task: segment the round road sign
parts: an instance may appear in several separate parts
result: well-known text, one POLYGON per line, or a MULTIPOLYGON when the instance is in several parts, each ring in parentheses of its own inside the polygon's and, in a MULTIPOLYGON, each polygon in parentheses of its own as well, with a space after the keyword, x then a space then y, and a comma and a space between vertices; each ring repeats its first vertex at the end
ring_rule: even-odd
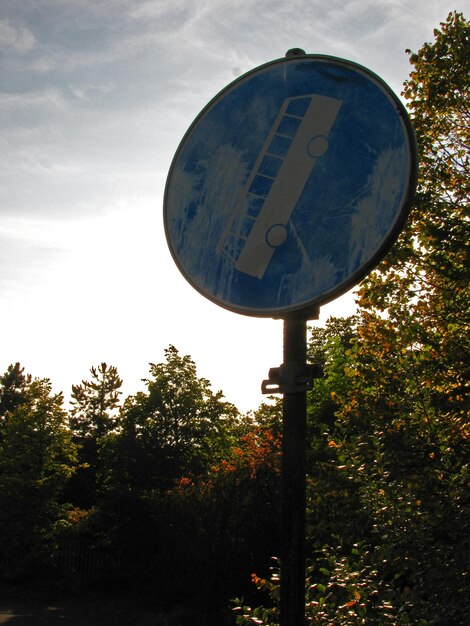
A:
POLYGON ((402 228, 416 183, 416 152, 414 136, 405 108, 386 84, 370 71, 354 63, 334 57, 307 55, 280 59, 252 70, 229 85, 204 108, 186 133, 176 153, 167 180, 164 203, 165 234, 175 262, 190 284, 210 300, 232 311, 255 316, 281 317, 293 314, 302 315, 351 288, 371 270, 385 254, 402 228))

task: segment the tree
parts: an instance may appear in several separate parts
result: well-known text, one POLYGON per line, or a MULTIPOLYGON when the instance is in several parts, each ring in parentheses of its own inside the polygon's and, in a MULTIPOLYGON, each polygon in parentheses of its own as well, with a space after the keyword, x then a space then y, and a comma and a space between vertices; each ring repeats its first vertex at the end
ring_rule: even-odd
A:
POLYGON ((122 381, 115 366, 109 366, 104 362, 97 367, 92 367, 90 370, 92 377, 90 381, 82 381, 81 385, 72 385, 72 405, 70 421, 71 427, 80 437, 98 439, 102 437, 115 428, 117 423, 117 415, 115 411, 119 404, 120 390, 122 381))
POLYGON ((24 374, 24 370, 18 362, 9 366, 7 370, 0 378, 0 426, 4 424, 6 419, 6 415, 13 410, 26 399, 26 392, 31 383, 32 379, 31 375, 24 374))
POLYGON ((357 482, 337 469, 345 464, 345 458, 340 444, 344 436, 343 425, 338 423, 338 413, 342 408, 342 399, 350 390, 351 355, 357 335, 358 317, 352 316, 345 318, 329 318, 323 328, 319 327, 311 329, 308 347, 309 360, 321 365, 323 369, 323 376, 315 380, 312 390, 308 392, 307 414, 307 531, 309 543, 313 551, 337 541, 336 537, 341 537, 344 546, 349 550, 356 542, 364 539, 364 534, 358 536, 357 529, 361 528, 361 533, 365 533, 370 525, 367 517, 363 513, 359 498, 357 482))
POLYGON ((468 241, 469 148, 470 142, 469 74, 470 64, 469 47, 470 31, 468 23, 460 13, 452 13, 435 33, 435 43, 425 44, 419 52, 410 56, 413 69, 402 93, 408 101, 418 142, 420 157, 420 174, 417 197, 408 224, 393 251, 363 284, 359 294, 359 305, 364 311, 365 327, 375 325, 379 332, 398 335, 407 363, 404 367, 413 376, 416 394, 424 402, 465 418, 468 410, 469 372, 469 346, 470 247, 468 241))
POLYGON ((226 450, 230 448, 239 419, 238 411, 233 405, 223 400, 222 392, 213 393, 208 379, 198 377, 195 363, 189 355, 181 356, 176 348, 170 345, 165 351, 165 362, 157 364, 150 364, 151 378, 145 379, 147 390, 127 399, 123 409, 123 440, 129 437, 135 438, 137 444, 145 447, 149 446, 152 453, 154 469, 160 462, 159 479, 171 480, 191 472, 200 472, 224 456, 226 450))
POLYGON ((3 557, 0 561, 10 574, 19 572, 33 556, 37 556, 53 537, 55 527, 65 513, 65 507, 59 503, 66 483, 74 471, 76 460, 76 450, 67 427, 62 394, 52 394, 50 381, 46 379, 31 380, 19 404, 9 412, 0 443, 0 553, 3 557))
MULTIPOLYGON (((147 389, 127 398, 122 408, 120 431, 107 436, 101 451, 102 464, 99 475, 99 496, 98 503, 109 537, 121 552, 127 567, 135 572, 136 577, 155 570, 156 555, 161 545, 160 521, 152 512, 159 509, 161 502, 181 477, 206 475, 211 466, 227 456, 236 438, 240 422, 237 408, 224 400, 221 392, 214 393, 208 380, 198 377, 195 362, 188 356, 181 356, 173 345, 165 349, 165 360, 158 364, 150 364, 150 377, 145 380, 147 389)), ((169 527, 174 522, 168 518, 164 521, 169 527)))
POLYGON ((345 318, 337 317, 331 317, 327 319, 324 327, 315 327, 311 329, 308 345, 308 358, 313 363, 317 363, 323 366, 327 365, 331 357, 329 350, 333 343, 339 342, 345 351, 351 347, 351 343, 355 336, 355 331, 358 320, 356 316, 350 316, 345 318))
POLYGON ((78 444, 79 466, 68 486, 66 495, 76 506, 89 509, 96 504, 98 474, 100 473, 102 448, 106 438, 118 427, 119 413, 120 389, 122 385, 122 380, 119 376, 117 368, 103 362, 97 367, 90 367, 91 380, 83 380, 81 384, 72 386, 72 396, 69 423, 74 435, 74 440, 78 444))
MULTIPOLYGON (((268 416, 268 405, 262 405, 261 415, 255 412, 250 426, 246 418, 242 434, 225 459, 216 461, 205 475, 181 477, 173 488, 152 502, 152 514, 156 520, 162 538, 158 561, 158 566, 162 580, 159 586, 167 587, 166 595, 172 596, 186 607, 211 609, 216 615, 205 614, 207 623, 217 623, 235 593, 242 588, 249 592, 250 573, 254 571, 267 572, 271 558, 279 550, 280 470, 280 436, 275 427, 257 423, 259 418, 264 422, 268 416), (176 597, 181 587, 186 589, 184 600, 176 597)), ((277 407, 271 407, 274 415, 277 407)))

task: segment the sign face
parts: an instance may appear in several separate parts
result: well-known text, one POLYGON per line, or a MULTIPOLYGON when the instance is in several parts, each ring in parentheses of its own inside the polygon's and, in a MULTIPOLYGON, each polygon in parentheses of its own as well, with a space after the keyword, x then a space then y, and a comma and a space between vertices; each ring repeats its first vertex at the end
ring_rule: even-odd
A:
POLYGON ((403 224, 416 181, 416 151, 413 133, 404 107, 383 81, 366 69, 351 62, 325 56, 308 55, 275 60, 244 75, 216 96, 197 117, 177 149, 167 180, 164 204, 164 217, 167 240, 175 262, 188 281, 207 298, 232 311, 255 316, 280 317, 295 312, 303 313, 336 297, 351 288, 375 266, 395 240, 403 224))

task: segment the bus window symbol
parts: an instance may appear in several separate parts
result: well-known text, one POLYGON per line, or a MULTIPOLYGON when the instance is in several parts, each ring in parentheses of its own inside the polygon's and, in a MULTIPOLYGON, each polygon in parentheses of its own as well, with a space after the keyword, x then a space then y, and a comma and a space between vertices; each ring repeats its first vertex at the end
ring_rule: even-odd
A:
POLYGON ((328 136, 342 105, 342 100, 316 94, 310 94, 285 99, 258 156, 253 168, 235 203, 231 216, 217 244, 217 252, 225 254, 237 270, 261 279, 264 275, 276 248, 283 244, 287 237, 287 224, 301 195, 316 162, 328 149, 328 136))

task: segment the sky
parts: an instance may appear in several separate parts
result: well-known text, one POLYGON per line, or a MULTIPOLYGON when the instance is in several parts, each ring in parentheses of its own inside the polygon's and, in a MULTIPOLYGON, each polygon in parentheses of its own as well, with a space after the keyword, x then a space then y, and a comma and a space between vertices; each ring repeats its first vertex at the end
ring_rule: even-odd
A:
MULTIPOLYGON (((206 378, 242 411, 255 410, 264 399, 259 389, 270 368, 282 364, 283 320, 250 317, 225 310, 197 293, 176 268, 167 246, 163 224, 163 194, 172 159, 186 131, 203 107, 230 82, 258 66, 283 57, 288 49, 299 47, 310 53, 331 55, 356 62, 375 72, 399 95, 411 68, 405 49, 418 50, 452 9, 469 14, 468 0, 350 0, 77 0, 0 0, 0 372, 17 361, 34 376, 51 378, 54 391, 63 391, 67 401, 72 385, 89 378, 90 367, 103 362, 116 366, 124 382, 124 396, 145 388, 141 380, 149 374, 148 364, 163 362, 165 348, 171 344, 194 359, 199 376, 206 378)), ((354 293, 349 293, 322 307, 319 320, 311 325, 322 325, 329 316, 354 313, 354 293)))

